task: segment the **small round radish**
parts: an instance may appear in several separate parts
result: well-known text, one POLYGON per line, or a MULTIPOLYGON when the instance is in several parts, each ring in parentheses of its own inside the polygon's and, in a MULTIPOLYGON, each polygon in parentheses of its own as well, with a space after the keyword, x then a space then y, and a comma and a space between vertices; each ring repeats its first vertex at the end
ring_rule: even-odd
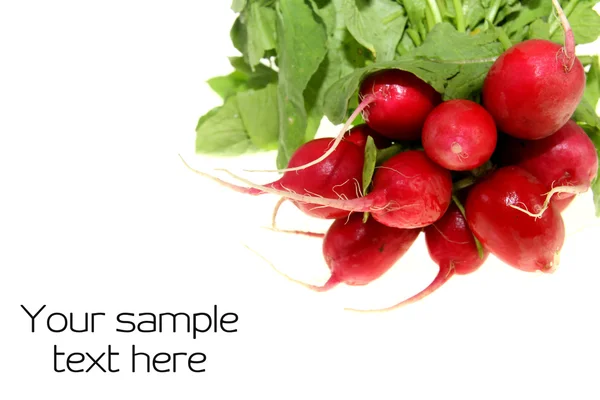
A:
MULTIPOLYGON (((364 148, 349 141, 342 140, 334 152, 323 162, 299 171, 285 173, 279 180, 256 187, 242 187, 228 183, 209 174, 196 170, 192 171, 211 179, 236 191, 251 195, 260 195, 265 193, 269 190, 275 190, 288 194, 298 194, 314 196, 325 199, 357 199, 363 191, 361 187, 364 159, 364 148)), ((327 151, 332 142, 332 138, 318 138, 301 145, 292 156, 288 164, 291 167, 304 164, 327 151)), ((349 211, 305 202, 301 200, 290 199, 300 210, 312 217, 327 219, 334 219, 349 216, 349 211)))
POLYGON ((497 140, 496 126, 492 117, 481 105, 469 100, 457 99, 444 102, 436 107, 426 118, 422 133, 422 144, 427 155, 434 161, 445 168, 456 171, 465 171, 479 167, 489 160, 495 149, 497 140))
POLYGON ((375 196, 384 193, 387 206, 382 212, 372 211, 373 218, 386 225, 399 228, 413 228, 424 227, 436 221, 443 216, 451 202, 452 190, 452 180, 450 172, 430 160, 423 151, 411 150, 399 154, 391 158, 376 170, 373 179, 373 186, 371 195, 375 196))
POLYGON ((441 287, 454 275, 467 275, 479 269, 489 256, 489 252, 484 249, 481 258, 478 252, 474 237, 462 213, 455 204, 451 204, 447 211, 442 218, 424 229, 426 245, 431 258, 439 267, 439 272, 431 283, 424 290, 397 304, 380 310, 360 310, 347 308, 347 310, 369 312, 390 311, 419 301, 433 293, 441 287))
POLYGON ((493 116, 499 129, 512 136, 530 140, 544 138, 554 133, 569 120, 582 98, 585 86, 585 72, 583 66, 575 54, 575 43, 573 33, 557 1, 552 0, 558 12, 565 32, 565 43, 564 47, 551 41, 539 39, 531 39, 516 44, 499 56, 490 69, 485 79, 482 91, 483 105, 493 116))
POLYGON ((224 171, 232 177, 252 188, 300 202, 355 212, 370 212, 373 218, 387 226, 405 229, 412 229, 427 226, 442 217, 451 202, 452 192, 452 178, 450 172, 429 159, 423 151, 417 150, 409 150, 397 154, 391 157, 375 170, 371 192, 365 196, 357 198, 345 200, 326 198, 313 195, 303 195, 256 184, 228 171, 224 171))
POLYGON ((531 272, 535 271, 552 272, 558 265, 558 255, 565 240, 565 229, 563 220, 559 212, 551 204, 539 218, 533 218, 516 208, 519 207, 534 211, 541 208, 546 190, 543 184, 523 168, 515 166, 507 166, 496 170, 471 187, 465 204, 466 218, 470 229, 485 248, 507 264, 521 270, 531 272))
POLYGON ((558 190, 558 194, 552 197, 551 202, 562 211, 574 198, 576 194, 568 193, 560 193, 560 187, 572 188, 576 187, 583 192, 588 190, 598 171, 598 154, 592 141, 582 128, 570 119, 566 124, 553 134, 545 138, 531 141, 505 137, 499 146, 498 157, 499 161, 505 164, 519 165, 533 175, 545 186, 547 193, 553 189, 558 190))
POLYGON ((380 277, 387 271, 407 252, 418 236, 421 231, 420 229, 402 229, 392 228, 381 224, 372 218, 368 218, 366 222, 363 222, 363 215, 359 213, 354 213, 347 219, 339 219, 333 222, 327 232, 323 241, 323 252, 325 260, 331 272, 331 277, 323 287, 326 290, 340 283, 344 283, 348 285, 365 285, 380 277))
POLYGON ((410 72, 394 69, 390 69, 373 73, 362 82, 359 91, 360 100, 369 101, 362 111, 363 118, 370 127, 382 135, 395 140, 419 140, 425 119, 432 109, 441 102, 441 95, 428 84, 410 72))

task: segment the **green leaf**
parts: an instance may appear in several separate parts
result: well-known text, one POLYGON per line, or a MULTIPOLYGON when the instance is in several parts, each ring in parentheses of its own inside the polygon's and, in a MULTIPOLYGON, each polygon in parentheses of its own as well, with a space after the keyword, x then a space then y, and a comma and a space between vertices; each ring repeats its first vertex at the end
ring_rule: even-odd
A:
POLYGON ((521 2, 522 7, 520 8, 519 12, 510 16, 503 25, 503 29, 510 38, 514 40, 515 33, 516 34, 523 31, 523 28, 536 21, 544 22, 539 18, 546 18, 553 10, 551 1, 541 0, 527 0, 521 2))
POLYGON ((273 83, 277 82, 277 72, 262 64, 257 65, 254 70, 246 63, 242 57, 230 57, 230 63, 236 70, 228 75, 214 77, 208 80, 207 82, 211 88, 225 100, 237 93, 245 91, 249 89, 260 89, 266 87, 269 83, 273 83))
MULTIPOLYGON (((594 144, 599 158, 600 160, 600 117, 597 113, 595 108, 589 102, 586 97, 584 97, 575 112, 572 118, 584 129, 594 144)), ((593 200, 595 205, 596 217, 600 217, 600 168, 598 169, 596 177, 592 183, 591 187, 593 194, 593 200)))
POLYGON ((422 45, 414 51, 417 56, 442 62, 456 62, 459 66, 459 72, 449 80, 444 91, 444 100, 460 98, 475 100, 478 96, 488 71, 493 63, 494 58, 501 54, 504 50, 502 44, 498 41, 499 31, 492 29, 476 35, 458 32, 450 23, 437 24, 422 45))
POLYGON ((486 14, 486 12, 480 0, 463 0, 462 4, 462 8, 465 19, 465 23, 468 29, 474 30, 480 23, 484 21, 486 14))
POLYGON ((241 118, 236 97, 230 97, 222 106, 214 108, 200 118, 196 128, 196 152, 200 154, 206 154, 222 156, 237 156, 249 152, 257 151, 255 147, 248 136, 241 118))
POLYGON ((277 26, 279 78, 278 95, 279 121, 279 148, 277 160, 278 168, 284 168, 295 150, 304 143, 307 126, 307 115, 303 93, 313 75, 319 67, 327 52, 326 44, 327 40, 325 27, 319 22, 310 5, 304 1, 292 0, 280 0, 277 4, 277 26))
MULTIPOLYGON (((409 19, 411 25, 417 32, 421 32, 425 30, 425 11, 427 7, 426 0, 405 0, 401 2, 405 9, 409 19)), ((424 36, 421 38, 424 39, 424 36)))
POLYGON ((596 110, 588 101, 585 96, 581 101, 574 113, 572 117, 579 125, 584 124, 589 126, 600 130, 600 118, 596 112, 596 110))
POLYGON ((381 165, 386 161, 395 155, 398 154, 406 149, 404 145, 396 143, 388 147, 382 149, 378 149, 377 153, 376 162, 377 166, 381 165))
POLYGON ((584 96, 587 101, 593 109, 597 108, 600 97, 600 56, 593 56, 591 66, 586 78, 586 85, 585 89, 584 96))
MULTIPOLYGON (((591 189, 593 193, 593 199, 595 207, 595 213, 596 217, 600 217, 600 167, 595 178, 591 185, 591 189)), ((595 146, 598 157, 600 160, 600 129, 596 127, 584 126, 584 129, 594 144, 595 146)))
POLYGON ((267 51, 276 48, 275 25, 276 14, 273 8, 263 6, 259 3, 255 1, 251 2, 247 12, 247 35, 248 35, 247 50, 248 62, 252 68, 257 65, 263 57, 267 51))
POLYGON ((245 8, 247 0, 233 0, 232 3, 231 8, 234 12, 238 13, 242 11, 245 8))
POLYGON ((371 183, 373 175, 375 170, 377 155, 377 148, 372 137, 368 135, 367 139, 365 149, 363 169, 362 180, 362 187, 363 195, 367 194, 369 186, 371 183))
POLYGON ((265 88, 257 90, 251 90, 238 93, 237 100, 239 111, 248 136, 254 145, 263 150, 273 150, 277 148, 279 131, 279 119, 277 101, 277 84, 269 84, 265 88))
POLYGON ((244 17, 241 13, 235 20, 230 30, 230 38, 234 46, 244 57, 244 59, 247 59, 247 46, 248 38, 247 29, 246 25, 244 21, 244 17))
MULTIPOLYGON (((567 16, 574 35, 576 44, 584 44, 596 41, 600 35, 600 15, 593 9, 597 1, 579 1, 573 11, 567 16)), ((551 35, 551 40, 561 43, 564 41, 564 33, 560 27, 551 35)))
POLYGON ((339 124, 343 122, 347 115, 349 101, 356 93, 362 80, 370 74, 379 71, 389 69, 398 69, 410 72, 431 85, 438 92, 443 93, 447 80, 458 73, 460 69, 458 64, 446 64, 433 61, 417 59, 409 56, 403 56, 393 61, 377 63, 358 69, 335 82, 328 90, 325 98, 324 111, 329 120, 334 124, 339 124))
POLYGON ((247 86, 248 76, 238 71, 235 71, 230 74, 225 76, 220 76, 211 78, 207 82, 213 91, 214 91, 224 100, 232 96, 241 91, 247 90, 247 86))
POLYGON ((460 71, 454 78, 449 81, 443 96, 443 100, 460 99, 468 99, 474 101, 478 100, 485 79, 489 70, 493 63, 489 62, 487 63, 466 64, 460 66, 460 71))
MULTIPOLYGON (((374 139, 368 135, 365 147, 363 170, 362 179, 362 195, 365 196, 368 192, 369 186, 370 186, 375 169, 376 165, 378 150, 374 142, 374 139)), ((363 214, 363 223, 366 223, 369 217, 370 213, 365 211, 363 214)))
POLYGON ((395 54, 396 48, 403 34, 407 19, 404 9, 400 4, 393 0, 343 0, 343 14, 347 28, 352 34, 355 39, 373 53, 375 60, 380 61, 385 61, 392 60, 395 54))
POLYGON ((550 35, 549 31, 550 27, 549 23, 545 22, 539 19, 529 25, 528 39, 541 39, 548 40, 550 39, 550 35))
MULTIPOLYGON (((305 105, 308 115, 307 129, 305 139, 307 141, 313 138, 317 131, 324 114, 323 110, 326 92, 331 85, 342 77, 365 65, 367 50, 355 40, 346 28, 343 16, 341 12, 343 0, 334 0, 327 2, 320 2, 312 1, 314 11, 319 16, 327 31, 327 55, 309 82, 304 93, 305 105)), ((355 120, 359 123, 360 119, 355 120)))
POLYGON ((456 62, 463 64, 498 56, 503 52, 503 48, 501 44, 498 40, 499 32, 493 29, 475 35, 471 34, 458 32, 451 23, 445 22, 435 26, 428 36, 426 40, 421 46, 416 49, 415 55, 419 57, 431 60, 448 61, 456 62))

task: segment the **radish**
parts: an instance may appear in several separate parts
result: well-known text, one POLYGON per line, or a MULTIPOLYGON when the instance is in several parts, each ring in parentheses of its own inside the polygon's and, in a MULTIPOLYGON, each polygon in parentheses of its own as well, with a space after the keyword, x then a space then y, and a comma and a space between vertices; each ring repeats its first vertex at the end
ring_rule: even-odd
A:
POLYGON ((364 222, 361 214, 352 214, 348 220, 342 219, 335 220, 325 235, 323 243, 323 252, 325 260, 331 272, 331 277, 323 287, 331 287, 341 282, 350 285, 365 285, 380 277, 387 271, 407 252, 418 236, 421 231, 420 229, 399 229, 386 226, 371 218, 364 222))
POLYGON ((465 205, 466 217, 470 229, 487 250, 509 265, 521 270, 531 272, 535 271, 552 272, 558 267, 558 256, 565 239, 565 226, 560 214, 551 204, 540 218, 532 218, 515 208, 519 207, 535 211, 542 207, 543 194, 547 190, 541 182, 523 168, 516 166, 507 166, 498 169, 476 183, 469 191, 465 205))
POLYGON ((559 193, 550 200, 561 212, 575 197, 574 191, 583 192, 588 190, 598 171, 598 156, 594 144, 584 130, 571 119, 565 125, 549 137, 533 141, 521 140, 506 136, 501 142, 498 153, 498 160, 505 164, 511 164, 520 166, 536 177, 545 187, 547 192, 559 193))
MULTIPOLYGON (((259 187, 240 187, 221 180, 206 173, 195 170, 193 171, 239 192, 252 195, 260 195, 266 193, 268 188, 287 194, 298 194, 314 196, 323 199, 354 199, 359 197, 363 191, 361 187, 364 159, 364 146, 361 147, 349 141, 342 140, 330 157, 320 164, 295 172, 285 173, 280 179, 259 187)), ((326 151, 331 143, 331 138, 318 138, 304 144, 293 154, 288 165, 292 167, 304 164, 326 151)), ((318 218, 329 219, 343 218, 349 216, 349 211, 305 202, 298 200, 290 199, 301 211, 310 216, 318 218)))
POLYGON ((514 137, 531 140, 544 138, 554 133, 569 120, 583 96, 586 78, 583 66, 575 54, 575 42, 572 30, 558 2, 553 0, 554 5, 559 15, 565 34, 565 45, 561 46, 548 40, 532 39, 521 42, 513 46, 499 56, 490 69, 485 79, 482 91, 483 104, 493 117, 500 130, 514 137))
POLYGON ((323 255, 326 263, 331 272, 331 276, 325 284, 321 286, 312 285, 297 281, 287 276, 287 278, 308 288, 320 292, 327 291, 342 283, 353 286, 359 286, 366 285, 380 277, 394 265, 410 248, 420 233, 422 229, 402 229, 392 228, 381 224, 372 218, 364 222, 360 213, 356 213, 347 218, 335 220, 327 231, 323 240, 323 255))
POLYGON ((489 256, 489 252, 485 249, 480 256, 473 236, 462 213, 455 204, 451 204, 447 211, 442 218, 424 229, 426 245, 431 258, 439 267, 439 272, 431 283, 423 290, 398 304, 379 310, 360 310, 347 308, 347 310, 368 312, 377 311, 390 311, 416 302, 433 293, 441 287, 454 275, 467 275, 479 269, 489 256))
POLYGON ((346 200, 326 198, 310 195, 303 195, 263 185, 258 185, 223 169, 223 171, 252 188, 300 202, 355 212, 368 212, 379 222, 387 226, 405 229, 413 229, 427 226, 442 217, 451 202, 452 192, 452 178, 450 172, 429 159, 422 150, 407 150, 391 157, 380 166, 376 168, 373 179, 371 192, 365 196, 346 200))
POLYGON ((422 133, 422 144, 427 155, 434 161, 445 168, 456 171, 464 171, 474 169, 481 166, 489 160, 495 149, 497 141, 496 127, 493 118, 481 105, 469 100, 456 99, 444 102, 436 107, 426 118, 422 133))
POLYGON ((409 72, 396 69, 390 69, 373 73, 362 82, 359 91, 359 97, 362 101, 360 106, 364 105, 362 113, 363 118, 370 127, 382 135, 394 140, 418 140, 421 136, 421 130, 427 116, 442 100, 441 95, 428 84, 409 72))

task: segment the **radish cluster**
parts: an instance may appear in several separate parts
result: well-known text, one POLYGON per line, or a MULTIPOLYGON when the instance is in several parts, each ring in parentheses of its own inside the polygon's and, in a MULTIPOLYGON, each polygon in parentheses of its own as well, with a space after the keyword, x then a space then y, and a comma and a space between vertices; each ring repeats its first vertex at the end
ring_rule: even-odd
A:
MULTIPOLYGON (((246 186, 237 186, 218 180, 234 189, 252 195, 273 194, 290 201, 307 216, 332 220, 331 226, 325 234, 311 234, 323 239, 323 257, 331 272, 331 277, 323 286, 303 285, 317 291, 330 290, 339 284, 366 285, 379 278, 398 263, 422 233, 431 259, 439 266, 439 274, 425 290, 387 309, 412 303, 434 292, 453 276, 474 273, 492 254, 511 267, 527 272, 553 272, 566 236, 561 212, 577 194, 588 190, 598 171, 598 157, 595 147, 583 129, 570 119, 583 95, 585 75, 581 62, 575 57, 571 31, 567 28, 565 46, 542 40, 528 40, 512 46, 495 61, 484 82, 480 103, 464 99, 442 100, 441 94, 410 72, 395 69, 383 70, 366 77, 357 89, 362 102, 337 137, 310 140, 297 150, 278 181, 261 185, 227 172, 246 186), (378 160, 371 182, 364 184, 365 158, 370 137, 380 153, 387 155, 378 160), (359 112, 365 123, 347 129, 359 112)), ((209 178, 219 180, 211 175, 195 171, 209 178)))

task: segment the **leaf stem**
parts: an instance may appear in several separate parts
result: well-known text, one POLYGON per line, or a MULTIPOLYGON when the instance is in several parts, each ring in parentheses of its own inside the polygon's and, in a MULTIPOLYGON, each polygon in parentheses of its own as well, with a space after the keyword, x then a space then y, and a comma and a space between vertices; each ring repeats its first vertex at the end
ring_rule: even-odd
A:
POLYGON ((486 20, 492 25, 494 25, 494 21, 496 17, 500 7, 502 0, 494 0, 494 1, 486 17, 486 20))
MULTIPOLYGON (((456 196, 457 195, 453 195, 452 198, 453 201, 465 219, 466 221, 466 213, 464 208, 460 201, 456 196)), ((478 253, 480 259, 482 259, 484 255, 484 252, 483 247, 479 240, 477 239, 473 233, 472 233, 478 253)))
POLYGON ((431 8, 426 8, 425 10, 425 14, 427 26, 427 31, 430 32, 433 28, 435 24, 434 18, 431 10, 429 9, 431 8))
POLYGON ((425 27, 425 26, 422 21, 420 21, 418 26, 418 30, 423 41, 424 40, 425 40, 427 36, 427 30, 425 27))
POLYGON ((406 32, 412 40, 414 43, 416 47, 421 46, 422 42, 420 36, 417 31, 411 28, 407 28, 406 32))
POLYGON ((463 189, 472 185, 476 182, 476 177, 472 176, 468 176, 468 177, 462 179, 458 181, 453 184, 453 192, 457 192, 463 189))
POLYGON ((453 3, 456 15, 456 20, 457 30, 460 32, 465 32, 466 30, 464 15, 462 8, 462 4, 461 0, 453 0, 453 3))
POLYGON ((436 2, 436 0, 427 0, 427 2, 431 11, 435 24, 443 22, 440 10, 436 2))
POLYGON ((503 46, 505 50, 508 50, 511 46, 512 48, 512 43, 510 39, 506 33, 500 26, 494 28, 498 31, 499 35, 498 39, 503 46))
MULTIPOLYGON (((568 18, 575 8, 579 2, 579 0, 571 0, 566 6, 563 11, 566 17, 568 18)), ((550 26, 549 31, 550 36, 552 36, 554 32, 558 29, 561 24, 560 22, 560 18, 556 17, 553 21, 550 26)), ((554 12, 556 11, 553 9, 551 16, 551 17, 555 15, 554 12)))

